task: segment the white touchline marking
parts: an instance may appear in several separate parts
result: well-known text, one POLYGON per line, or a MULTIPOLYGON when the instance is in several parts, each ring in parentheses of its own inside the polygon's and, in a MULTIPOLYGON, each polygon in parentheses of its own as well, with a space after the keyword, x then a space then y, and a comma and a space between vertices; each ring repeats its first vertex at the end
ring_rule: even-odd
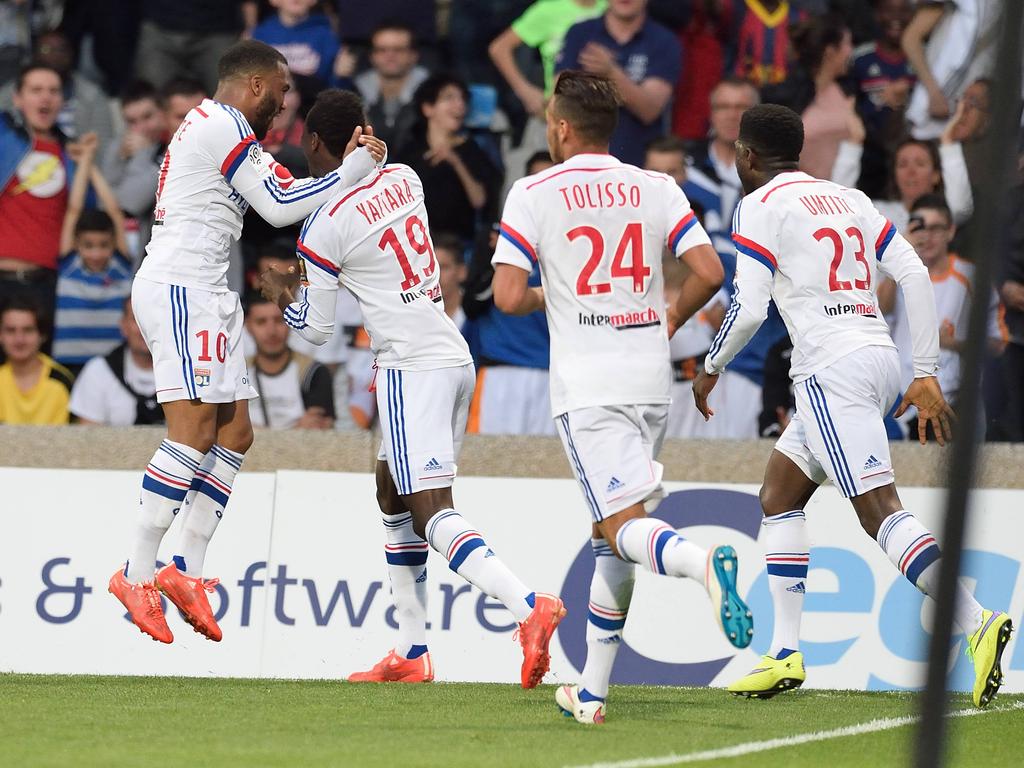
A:
MULTIPOLYGON (((752 742, 711 750, 682 754, 671 754, 657 757, 639 758, 613 762, 605 762, 574 766, 570 768, 653 768, 700 762, 740 756, 809 743, 894 729, 913 724, 921 720, 918 715, 879 719, 825 731, 819 731, 762 741, 752 742)), ((967 709, 951 712, 947 717, 971 717, 979 715, 1020 710, 1024 710, 1024 701, 1016 701, 1006 706, 983 709, 967 709)))

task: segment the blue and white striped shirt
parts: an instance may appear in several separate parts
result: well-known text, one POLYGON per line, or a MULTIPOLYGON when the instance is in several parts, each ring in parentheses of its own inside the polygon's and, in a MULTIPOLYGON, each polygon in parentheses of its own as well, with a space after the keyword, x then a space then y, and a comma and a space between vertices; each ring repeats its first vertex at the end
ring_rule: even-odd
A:
POLYGON ((62 258, 59 268, 56 295, 55 329, 53 351, 54 358, 64 365, 80 366, 93 357, 107 354, 122 341, 120 326, 124 303, 131 293, 132 273, 129 261, 117 251, 105 269, 99 272, 87 270, 78 252, 72 252, 62 258))

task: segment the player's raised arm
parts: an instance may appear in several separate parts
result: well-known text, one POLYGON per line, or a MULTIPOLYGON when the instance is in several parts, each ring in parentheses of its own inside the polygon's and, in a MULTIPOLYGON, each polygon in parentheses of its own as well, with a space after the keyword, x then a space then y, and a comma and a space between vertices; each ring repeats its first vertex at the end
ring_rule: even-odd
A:
POLYGON ((674 256, 682 260, 689 268, 689 273, 682 285, 676 302, 668 311, 668 331, 670 337, 711 299, 720 288, 724 278, 724 271, 718 255, 680 188, 673 183, 669 188, 666 227, 668 233, 667 243, 674 256))
POLYGON ((545 308, 543 288, 528 286, 528 279, 537 260, 537 250, 538 240, 534 219, 525 199, 525 188, 518 181, 509 192, 500 226, 498 242, 492 261, 495 269, 492 285, 495 306, 502 312, 512 315, 525 315, 545 308))

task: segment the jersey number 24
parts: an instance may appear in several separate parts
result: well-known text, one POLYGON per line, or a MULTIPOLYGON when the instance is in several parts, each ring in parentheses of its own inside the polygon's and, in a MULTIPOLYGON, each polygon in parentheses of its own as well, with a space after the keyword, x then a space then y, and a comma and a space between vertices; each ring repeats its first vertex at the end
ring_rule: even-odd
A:
MULTIPOLYGON (((615 278, 631 278, 634 292, 643 294, 646 290, 646 278, 651 275, 651 269, 644 263, 643 226, 641 222, 630 222, 626 226, 616 248, 610 269, 610 277, 615 278), (629 266, 624 262, 628 254, 629 266)), ((576 286, 577 295, 584 296, 609 293, 613 290, 610 282, 591 282, 594 273, 600 265, 605 255, 605 241, 601 231, 591 226, 579 226, 567 231, 566 236, 571 243, 581 238, 588 240, 591 248, 591 253, 578 276, 576 286)))

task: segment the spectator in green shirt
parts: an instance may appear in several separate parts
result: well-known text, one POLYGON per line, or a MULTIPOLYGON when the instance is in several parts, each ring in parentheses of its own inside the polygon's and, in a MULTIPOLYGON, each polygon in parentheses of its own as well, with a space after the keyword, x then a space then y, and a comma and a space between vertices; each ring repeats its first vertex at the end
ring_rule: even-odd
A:
POLYGON ((578 22, 600 16, 606 9, 608 0, 537 0, 515 21, 489 45, 489 54, 495 65, 528 112, 537 117, 543 117, 545 98, 553 88, 555 59, 560 51, 564 37, 569 28, 578 22), (538 49, 542 60, 544 72, 544 90, 540 89, 524 75, 515 60, 515 51, 522 44, 538 49))

